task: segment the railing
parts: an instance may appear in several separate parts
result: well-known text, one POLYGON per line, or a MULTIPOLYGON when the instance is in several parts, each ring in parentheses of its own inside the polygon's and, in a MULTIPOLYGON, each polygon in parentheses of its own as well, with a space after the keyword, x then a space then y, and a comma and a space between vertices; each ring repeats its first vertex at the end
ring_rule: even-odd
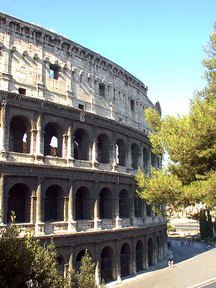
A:
POLYGON ((107 229, 111 229, 115 227, 116 226, 116 222, 115 219, 102 219, 101 225, 101 229, 105 230, 107 229))
POLYGON ((82 231, 93 230, 94 228, 94 220, 78 220, 76 224, 76 231, 78 232, 82 231))

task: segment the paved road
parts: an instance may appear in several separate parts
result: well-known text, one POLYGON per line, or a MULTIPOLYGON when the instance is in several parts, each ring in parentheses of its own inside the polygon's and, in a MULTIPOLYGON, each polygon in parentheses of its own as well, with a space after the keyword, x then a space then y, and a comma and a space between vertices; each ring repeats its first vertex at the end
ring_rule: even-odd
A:
MULTIPOLYGON (((199 244, 194 243, 193 247, 189 247, 183 246, 182 248, 180 241, 174 240, 176 241, 172 241, 172 247, 174 255, 175 264, 173 268, 168 268, 165 262, 161 265, 160 269, 156 271, 146 272, 135 277, 134 278, 126 279, 121 283, 114 287, 121 288, 128 288, 130 287, 137 288, 193 288, 200 287, 196 285, 197 284, 210 279, 216 278, 216 248, 208 250, 203 246, 199 244)), ((212 283, 207 286, 201 286, 201 287, 216 288, 216 284, 212 283)))

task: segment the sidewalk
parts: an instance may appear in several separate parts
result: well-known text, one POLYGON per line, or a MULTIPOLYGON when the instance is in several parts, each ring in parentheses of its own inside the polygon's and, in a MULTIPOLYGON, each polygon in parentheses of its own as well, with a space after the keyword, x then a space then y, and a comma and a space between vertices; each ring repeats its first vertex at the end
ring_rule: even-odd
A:
MULTIPOLYGON (((144 273, 136 276, 136 277, 123 280, 120 284, 115 285, 114 287, 119 288, 125 288, 129 287, 138 288, 186 288, 191 286, 200 287, 196 285, 216 277, 216 248, 211 249, 206 251, 205 247, 201 245, 196 245, 196 244, 192 247, 181 246, 180 241, 172 241, 172 247, 174 254, 174 259, 176 263, 173 268, 169 268, 165 262, 161 264, 161 268, 161 269, 154 271, 144 273), (162 268, 164 264, 167 267, 162 268), (187 260, 183 260, 187 258, 187 260)), ((216 287, 216 283, 215 286, 210 287, 216 287)))

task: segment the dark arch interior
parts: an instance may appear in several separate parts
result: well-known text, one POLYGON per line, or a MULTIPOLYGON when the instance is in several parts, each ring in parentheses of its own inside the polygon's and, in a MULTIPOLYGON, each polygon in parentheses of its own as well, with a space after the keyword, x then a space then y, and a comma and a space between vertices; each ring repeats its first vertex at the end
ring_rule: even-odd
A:
POLYGON ((110 142, 108 136, 104 134, 102 134, 98 136, 97 143, 97 161, 100 163, 109 163, 110 161, 110 142))
POLYGON ((130 275, 130 248, 128 244, 126 242, 122 247, 121 249, 120 256, 121 275, 121 277, 127 276, 130 275))
MULTIPOLYGON (((81 263, 82 259, 85 254, 85 251, 87 250, 84 249, 80 251, 77 256, 75 262, 75 270, 78 271, 81 265, 81 263)), ((91 253, 89 253, 88 249, 87 251, 88 253, 91 258, 92 258, 91 253)))
POLYGON ((122 218, 129 218, 130 216, 130 200, 128 192, 125 190, 121 190, 120 194, 119 195, 119 217, 122 218))
POLYGON ((105 188, 101 190, 99 197, 99 209, 100 219, 112 219, 112 208, 113 210, 112 204, 112 200, 111 195, 112 197, 111 191, 107 188, 105 188))
POLYGON ((126 146, 123 140, 122 139, 118 139, 118 141, 116 143, 116 163, 120 166, 126 166, 126 146))
POLYGON ((149 238, 148 243, 148 265, 149 267, 153 265, 153 243, 152 238, 149 238))
POLYGON ((64 193, 61 187, 57 185, 52 185, 46 190, 45 197, 45 209, 44 220, 47 221, 63 221, 64 217, 64 193))
POLYGON ((75 220, 89 220, 93 219, 93 211, 92 202, 90 198, 90 193, 87 187, 80 187, 77 191, 75 197, 75 220))
POLYGON ((89 141, 88 136, 85 130, 80 128, 76 130, 74 134, 74 158, 80 160, 89 160, 89 141))
POLYGON ((8 196, 8 201, 7 218, 7 222, 11 222, 10 221, 11 212, 14 211, 15 213, 16 218, 16 222, 30 222, 30 214, 31 200, 30 196, 31 196, 30 190, 28 186, 22 183, 18 183, 13 186, 10 190, 8 196))
POLYGON ((10 140, 9 147, 10 145, 10 150, 14 152, 25 153, 29 153, 30 151, 30 125, 28 119, 27 119, 24 117, 18 116, 14 116, 16 117, 13 117, 10 123, 10 140))
POLYGON ((48 123, 45 127, 44 132, 45 130, 44 139, 44 155, 56 156, 61 157, 62 155, 62 150, 61 152, 62 146, 62 136, 60 132, 60 128, 59 128, 58 124, 54 123, 48 123), (55 144, 53 143, 56 142, 55 144))
POLYGON ((139 148, 137 144, 133 143, 131 147, 131 151, 132 163, 132 168, 136 169, 138 168, 139 152, 139 148))
POLYGON ((143 257, 144 255, 143 244, 141 240, 139 240, 136 245, 136 270, 137 272, 143 270, 143 257))
POLYGON ((111 247, 108 246, 104 248, 101 254, 101 279, 102 279, 106 282, 108 282, 114 280, 113 275, 113 251, 111 247))

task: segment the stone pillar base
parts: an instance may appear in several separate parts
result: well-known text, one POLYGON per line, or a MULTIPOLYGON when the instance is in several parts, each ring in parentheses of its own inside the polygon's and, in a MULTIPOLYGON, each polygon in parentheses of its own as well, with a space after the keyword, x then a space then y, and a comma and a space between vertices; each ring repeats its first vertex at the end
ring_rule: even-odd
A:
POLYGON ((36 222, 35 225, 35 236, 45 235, 45 223, 41 222, 36 222))

